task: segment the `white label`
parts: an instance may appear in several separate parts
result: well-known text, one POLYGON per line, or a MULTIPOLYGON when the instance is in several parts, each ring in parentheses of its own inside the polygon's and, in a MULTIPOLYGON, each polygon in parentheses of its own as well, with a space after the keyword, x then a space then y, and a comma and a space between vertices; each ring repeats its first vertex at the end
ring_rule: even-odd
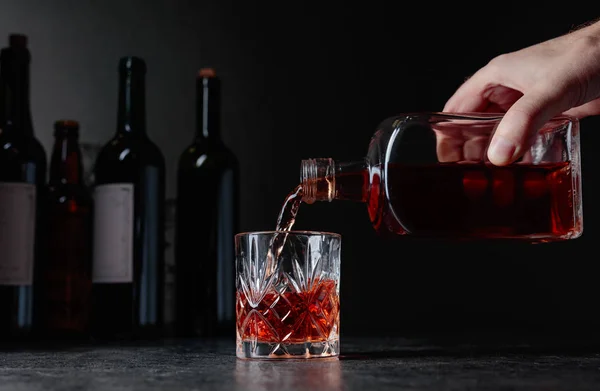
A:
POLYGON ((94 193, 94 201, 95 205, 94 218, 93 275, 93 283, 127 283, 133 281, 133 254, 134 184, 122 184, 111 184, 96 186, 94 193))
POLYGON ((20 183, 0 183, 0 285, 31 285, 33 278, 35 231, 36 197, 36 188, 34 184, 20 183))

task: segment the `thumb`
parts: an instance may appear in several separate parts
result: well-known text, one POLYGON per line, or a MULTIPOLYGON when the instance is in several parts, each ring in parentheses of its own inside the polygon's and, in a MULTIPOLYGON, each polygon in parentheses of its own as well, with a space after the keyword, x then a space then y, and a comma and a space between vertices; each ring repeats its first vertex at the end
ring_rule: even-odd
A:
POLYGON ((560 93, 532 92, 524 95, 509 108, 498 125, 488 149, 487 156, 491 163, 497 165, 504 165, 512 163, 525 153, 530 146, 534 137, 542 126, 554 116, 559 114, 567 109, 567 103, 561 97, 560 93))

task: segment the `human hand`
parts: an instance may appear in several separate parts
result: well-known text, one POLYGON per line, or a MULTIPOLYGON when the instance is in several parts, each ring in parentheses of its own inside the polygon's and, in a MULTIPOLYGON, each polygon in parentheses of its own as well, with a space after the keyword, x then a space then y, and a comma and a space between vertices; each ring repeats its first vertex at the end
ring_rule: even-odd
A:
POLYGON ((456 113, 483 112, 506 113, 497 127, 487 152, 490 162, 497 165, 505 165, 513 162, 525 154, 539 129, 551 118, 562 113, 579 118, 600 114, 600 21, 573 32, 517 51, 497 56, 463 83, 446 103, 443 111, 456 113))
MULTIPOLYGON (((465 113, 454 116, 448 116, 446 121, 437 121, 430 126, 435 135, 436 153, 437 160, 441 163, 477 163, 486 161, 487 148, 494 133, 496 126, 503 117, 502 114, 482 113, 465 113)), ((531 163, 549 159, 561 159, 554 154, 562 154, 563 148, 559 138, 540 137, 539 135, 554 131, 567 123, 572 118, 563 115, 555 117, 549 121, 539 130, 538 135, 532 142, 532 148, 526 148, 519 158, 519 163, 531 163)))

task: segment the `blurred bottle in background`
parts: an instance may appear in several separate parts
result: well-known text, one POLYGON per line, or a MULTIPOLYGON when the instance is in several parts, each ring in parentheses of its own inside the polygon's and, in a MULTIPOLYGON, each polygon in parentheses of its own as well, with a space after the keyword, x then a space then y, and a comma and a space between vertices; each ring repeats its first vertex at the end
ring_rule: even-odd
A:
POLYGON ((33 324, 33 292, 34 264, 39 264, 41 234, 37 231, 43 218, 40 202, 44 200, 44 191, 47 165, 46 154, 42 145, 35 137, 30 109, 30 55, 27 35, 14 34, 9 36, 9 47, 2 49, 0 55, 0 339, 14 340, 29 337, 33 324))
POLYGON ((235 155, 229 150, 220 137, 221 93, 221 82, 213 68, 202 68, 197 75, 196 116, 196 132, 194 140, 182 153, 178 162, 175 244, 176 282, 175 333, 181 337, 192 337, 235 336, 235 313, 234 236, 238 230, 239 176, 239 164, 235 155))
POLYGON ((98 154, 104 145, 100 143, 84 141, 80 141, 79 145, 80 147, 84 172, 83 173, 83 177, 85 185, 89 188, 93 188, 95 176, 94 175, 94 169, 98 154))
POLYGON ((64 340, 85 339, 88 335, 91 287, 93 202, 90 192, 84 182, 84 173, 79 145, 79 123, 72 120, 59 120, 54 125, 54 133, 55 141, 50 163, 50 177, 48 187, 46 208, 47 214, 46 225, 44 231, 46 257, 37 266, 35 319, 36 333, 39 337, 64 340))
POLYGON ((123 57, 119 64, 119 91, 117 129, 115 136, 102 148, 96 161, 94 175, 94 202, 93 289, 92 318, 93 334, 100 339, 151 339, 163 336, 165 230, 165 161, 161 151, 146 133, 145 90, 146 63, 143 59, 136 57, 123 57))
POLYGON ((175 235, 176 203, 176 199, 170 198, 165 201, 165 254, 164 309, 165 333, 168 336, 174 336, 174 332, 176 287, 175 264, 175 249, 174 245, 175 235))

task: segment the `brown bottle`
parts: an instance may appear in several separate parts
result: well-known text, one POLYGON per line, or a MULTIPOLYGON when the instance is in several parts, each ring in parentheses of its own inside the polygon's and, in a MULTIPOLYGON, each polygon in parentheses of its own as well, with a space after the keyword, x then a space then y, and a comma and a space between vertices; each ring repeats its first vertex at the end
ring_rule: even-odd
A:
POLYGON ((85 337, 88 332, 91 286, 92 248, 92 220, 93 204, 91 196, 83 181, 83 171, 81 154, 78 142, 79 134, 79 123, 71 120, 56 121, 54 128, 55 141, 50 164, 50 176, 47 197, 47 216, 45 234, 46 254, 38 269, 39 284, 36 293, 38 297, 35 321, 38 334, 41 338, 76 339, 85 337))

